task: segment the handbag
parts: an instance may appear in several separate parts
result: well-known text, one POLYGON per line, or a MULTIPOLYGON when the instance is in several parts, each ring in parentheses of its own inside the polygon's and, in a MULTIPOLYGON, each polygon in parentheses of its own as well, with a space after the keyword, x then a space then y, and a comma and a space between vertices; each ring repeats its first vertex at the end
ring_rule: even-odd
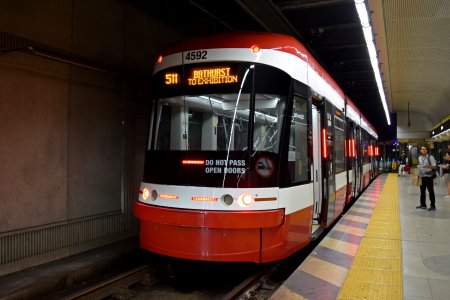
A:
MULTIPOLYGON (((438 176, 437 175, 436 170, 432 169, 432 170, 425 173, 427 175, 431 175, 431 178, 434 179, 438 176)), ((430 159, 429 158, 429 154, 427 158, 430 165, 431 165, 430 159)))
POLYGON ((426 175, 431 175, 431 178, 434 179, 437 177, 436 170, 433 170, 425 172, 426 175))
POLYGON ((416 177, 413 177, 413 184, 416 186, 421 186, 422 184, 422 176, 421 178, 418 174, 416 177))

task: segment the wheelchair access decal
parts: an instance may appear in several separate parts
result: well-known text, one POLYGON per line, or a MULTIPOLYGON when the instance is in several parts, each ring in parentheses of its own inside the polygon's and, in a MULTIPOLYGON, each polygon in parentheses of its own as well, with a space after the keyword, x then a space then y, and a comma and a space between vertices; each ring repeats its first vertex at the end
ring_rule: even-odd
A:
POLYGON ((256 163, 256 170, 257 174, 261 176, 266 178, 271 176, 273 172, 273 162, 270 158, 264 157, 262 157, 258 159, 256 163))

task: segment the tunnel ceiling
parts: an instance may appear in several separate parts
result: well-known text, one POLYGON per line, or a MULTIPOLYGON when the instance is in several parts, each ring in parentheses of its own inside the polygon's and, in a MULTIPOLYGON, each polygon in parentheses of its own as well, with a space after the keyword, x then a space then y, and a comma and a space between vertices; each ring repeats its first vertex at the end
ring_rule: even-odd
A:
MULTIPOLYGON (((388 127, 360 24, 353 0, 237 0, 233 1, 185 0, 152 1, 132 0, 131 3, 187 36, 195 36, 224 31, 266 31, 283 33, 293 35, 303 43, 330 74, 376 129, 381 141, 395 139, 396 133, 396 117, 391 118, 392 125, 388 127)), ((411 101, 411 111, 420 112, 420 104, 424 102, 423 82, 419 78, 448 75, 428 87, 442 86, 440 91, 433 93, 432 102, 428 102, 429 109, 425 114, 435 124, 450 112, 439 108, 449 91, 448 43, 442 50, 448 52, 442 58, 448 62, 439 68, 440 75, 434 75, 430 67, 427 71, 431 73, 410 77, 416 71, 412 62, 417 49, 423 49, 423 39, 412 39, 411 26, 400 23, 405 17, 413 21, 422 15, 429 19, 441 8, 438 4, 444 1, 373 0, 368 3, 375 35, 376 45, 381 63, 380 67, 390 113, 407 112, 407 103, 411 101), (407 60, 401 58, 409 53, 407 60)), ((425 38, 433 34, 426 25, 434 21, 426 19, 420 22, 423 29, 420 34, 425 38)), ((448 22, 449 13, 445 17, 441 11, 443 23, 448 22)), ((439 35, 445 35, 449 27, 441 30, 439 35)), ((444 11, 449 12, 450 6, 444 4, 444 11)), ((426 66, 427 61, 421 61, 422 66, 426 66)))

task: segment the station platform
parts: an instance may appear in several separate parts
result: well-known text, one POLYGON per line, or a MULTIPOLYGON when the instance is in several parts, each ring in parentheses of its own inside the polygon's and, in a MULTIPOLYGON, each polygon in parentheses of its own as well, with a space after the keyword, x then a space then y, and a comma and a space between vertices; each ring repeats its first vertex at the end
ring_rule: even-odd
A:
MULTIPOLYGON (((450 299, 450 199, 442 198, 448 193, 442 177, 435 178, 436 211, 415 208, 419 205, 420 188, 411 184, 412 174, 400 177, 395 173, 379 175, 364 192, 308 257, 272 296, 270 300, 303 299, 436 299, 450 299)), ((430 203, 427 191, 427 206, 430 203)))

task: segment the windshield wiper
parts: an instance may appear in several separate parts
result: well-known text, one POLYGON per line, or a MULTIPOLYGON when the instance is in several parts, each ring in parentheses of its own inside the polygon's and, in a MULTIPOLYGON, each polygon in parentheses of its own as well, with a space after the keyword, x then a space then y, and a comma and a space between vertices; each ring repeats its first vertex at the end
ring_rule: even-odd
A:
POLYGON ((231 145, 232 140, 233 140, 234 131, 234 127, 238 106, 241 95, 242 90, 248 74, 250 70, 254 68, 254 65, 250 65, 247 69, 244 75, 239 91, 236 101, 232 122, 230 137, 228 141, 227 158, 226 156, 224 171, 223 181, 222 188, 224 188, 226 176, 227 172, 226 173, 228 162, 231 145))

